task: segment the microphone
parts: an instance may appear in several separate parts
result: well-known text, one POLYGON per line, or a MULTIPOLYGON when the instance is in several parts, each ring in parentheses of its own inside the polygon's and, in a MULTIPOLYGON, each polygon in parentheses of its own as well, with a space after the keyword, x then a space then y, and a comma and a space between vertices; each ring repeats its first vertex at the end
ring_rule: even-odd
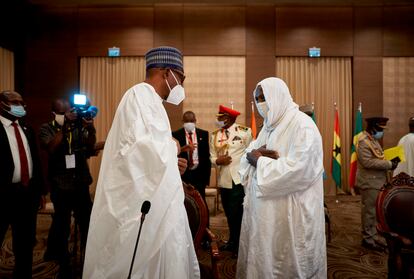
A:
POLYGON ((138 244, 140 236, 143 223, 145 219, 146 214, 149 212, 151 205, 150 201, 146 200, 147 201, 144 201, 141 207, 141 220, 139 228, 139 230, 137 238, 135 245, 134 251, 130 267, 129 272, 128 279, 131 279, 131 277, 134 261, 138 244))

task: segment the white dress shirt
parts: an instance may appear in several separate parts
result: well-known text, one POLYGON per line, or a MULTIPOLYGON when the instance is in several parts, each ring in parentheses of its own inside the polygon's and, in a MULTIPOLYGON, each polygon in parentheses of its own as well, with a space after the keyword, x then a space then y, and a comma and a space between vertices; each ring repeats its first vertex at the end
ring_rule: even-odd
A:
MULTIPOLYGON (((12 121, 0 115, 0 119, 3 126, 6 132, 8 139, 13 159, 14 165, 14 170, 13 174, 12 183, 17 183, 21 182, 21 167, 18 147, 17 140, 15 134, 14 127, 10 124, 14 123, 12 121)), ((20 134, 22 139, 26 154, 28 163, 29 173, 29 177, 32 178, 33 165, 29 145, 26 137, 24 132, 22 128, 19 124, 18 120, 16 120, 20 134)))

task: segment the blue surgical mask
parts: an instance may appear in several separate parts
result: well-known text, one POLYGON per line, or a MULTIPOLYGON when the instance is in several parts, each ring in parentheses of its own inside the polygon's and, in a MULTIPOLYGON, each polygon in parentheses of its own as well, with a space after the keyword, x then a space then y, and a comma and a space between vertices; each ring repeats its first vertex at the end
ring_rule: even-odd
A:
POLYGON ((224 121, 220 121, 216 120, 216 125, 220 128, 224 127, 225 126, 225 122, 224 121))
POLYGON ((20 118, 26 115, 26 112, 23 106, 21 105, 5 105, 11 108, 10 109, 10 110, 3 109, 11 115, 16 117, 19 118, 20 118))
POLYGON ((375 131, 375 133, 373 135, 374 138, 378 140, 382 138, 384 134, 384 132, 382 131, 375 131))

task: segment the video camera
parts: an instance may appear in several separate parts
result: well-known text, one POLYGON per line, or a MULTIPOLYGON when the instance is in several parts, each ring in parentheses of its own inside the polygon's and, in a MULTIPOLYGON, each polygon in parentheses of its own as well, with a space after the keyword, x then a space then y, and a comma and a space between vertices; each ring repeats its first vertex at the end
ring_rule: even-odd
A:
POLYGON ((78 119, 87 119, 89 120, 95 118, 98 112, 98 108, 95 106, 90 106, 89 102, 85 94, 74 94, 71 99, 72 107, 77 114, 78 115, 78 119))

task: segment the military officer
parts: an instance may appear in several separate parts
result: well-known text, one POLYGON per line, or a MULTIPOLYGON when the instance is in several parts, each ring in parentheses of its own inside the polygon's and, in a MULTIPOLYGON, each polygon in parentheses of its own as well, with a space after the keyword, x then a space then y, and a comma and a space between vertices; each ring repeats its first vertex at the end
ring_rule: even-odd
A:
POLYGON ((362 241, 362 246, 369 249, 378 250, 382 250, 386 244, 378 237, 376 229, 376 198, 381 187, 386 183, 387 173, 388 170, 393 170, 397 167, 399 160, 398 158, 389 161, 384 158, 383 150, 378 140, 382 139, 388 118, 380 117, 366 118, 367 124, 367 128, 358 139, 357 150, 357 172, 356 176, 357 180, 356 184, 361 193, 361 201, 362 241))
POLYGON ((228 223, 230 234, 229 241, 221 248, 233 252, 233 256, 237 256, 243 210, 242 206, 244 195, 244 191, 243 187, 240 183, 239 170, 240 160, 245 150, 252 140, 252 134, 250 128, 235 123, 236 119, 240 112, 224 106, 220 105, 217 117, 217 123, 220 128, 212 133, 210 140, 210 157, 212 164, 218 168, 218 183, 220 190, 222 203, 228 223))

